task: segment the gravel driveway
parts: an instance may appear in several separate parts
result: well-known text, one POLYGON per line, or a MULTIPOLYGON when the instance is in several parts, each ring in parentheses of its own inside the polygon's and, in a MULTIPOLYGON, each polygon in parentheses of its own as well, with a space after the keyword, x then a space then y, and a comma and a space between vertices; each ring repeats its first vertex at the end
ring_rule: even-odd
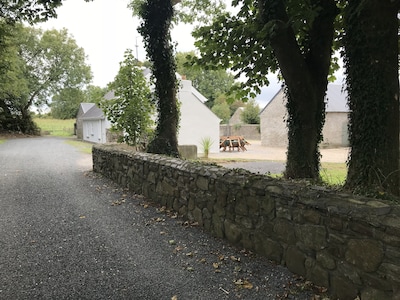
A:
POLYGON ((238 249, 210 236, 197 226, 180 220, 174 213, 153 205, 149 201, 120 188, 109 181, 91 172, 91 156, 80 152, 60 138, 37 138, 11 139, 0 145, 0 299, 207 299, 310 299, 314 294, 311 284, 292 274, 286 269, 276 265, 243 249, 238 249))

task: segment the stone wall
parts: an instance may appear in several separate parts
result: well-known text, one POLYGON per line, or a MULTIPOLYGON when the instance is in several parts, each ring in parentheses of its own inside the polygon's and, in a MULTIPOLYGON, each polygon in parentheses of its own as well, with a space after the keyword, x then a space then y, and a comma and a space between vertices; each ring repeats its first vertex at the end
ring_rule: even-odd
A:
POLYGON ((288 182, 250 173, 240 169, 231 170, 213 165, 209 165, 161 156, 135 152, 108 145, 94 145, 93 150, 93 170, 152 200, 176 211, 185 218, 196 221, 214 236, 227 239, 234 244, 254 251, 285 266, 293 272, 306 277, 317 285, 328 287, 331 294, 341 299, 353 299, 358 296, 362 299, 400 299, 400 206, 380 200, 368 199, 331 191, 322 187, 288 182))
POLYGON ((260 125, 258 124, 239 124, 231 125, 221 124, 220 127, 220 136, 243 136, 245 139, 250 140, 260 140, 261 138, 260 129, 260 125))

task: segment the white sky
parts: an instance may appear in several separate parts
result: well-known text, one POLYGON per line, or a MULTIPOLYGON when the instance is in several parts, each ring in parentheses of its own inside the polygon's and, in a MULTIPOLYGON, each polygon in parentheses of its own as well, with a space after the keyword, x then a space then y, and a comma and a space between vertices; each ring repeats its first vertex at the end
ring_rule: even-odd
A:
MULTIPOLYGON (((88 57, 87 62, 91 67, 93 75, 93 85, 104 87, 115 78, 119 69, 119 63, 124 60, 123 55, 126 49, 132 49, 134 54, 138 53, 138 59, 142 61, 147 59, 140 34, 136 30, 140 21, 132 16, 132 11, 126 7, 130 0, 95 0, 92 2, 86 2, 83 0, 69 0, 63 1, 63 5, 57 10, 58 18, 52 19, 38 26, 44 29, 58 29, 67 28, 70 35, 75 39, 78 46, 84 49, 85 53, 88 57)), ((172 31, 172 40, 177 43, 176 51, 183 52, 194 50, 194 40, 191 34, 192 27, 188 25, 178 25, 172 31)), ((270 78, 271 83, 270 86, 262 88, 262 93, 256 98, 262 109, 281 87, 273 74, 270 78)))
MULTIPOLYGON (((92 2, 86 2, 83 0, 70 0, 65 2, 57 11, 58 19, 51 19, 45 23, 38 25, 44 29, 58 29, 67 28, 69 33, 76 41, 78 46, 83 48, 88 58, 88 63, 91 67, 94 77, 93 84, 98 86, 105 87, 107 83, 112 82, 119 69, 119 63, 124 59, 123 55, 126 49, 132 49, 134 54, 138 53, 139 59, 143 61, 146 58, 140 34, 136 30, 139 24, 138 19, 132 16, 132 11, 127 8, 128 0, 96 0, 92 2), (136 42, 138 46, 136 51, 136 42)), ((189 51, 194 49, 194 40, 191 36, 189 26, 180 26, 173 30, 173 39, 178 42, 177 51, 189 51)))

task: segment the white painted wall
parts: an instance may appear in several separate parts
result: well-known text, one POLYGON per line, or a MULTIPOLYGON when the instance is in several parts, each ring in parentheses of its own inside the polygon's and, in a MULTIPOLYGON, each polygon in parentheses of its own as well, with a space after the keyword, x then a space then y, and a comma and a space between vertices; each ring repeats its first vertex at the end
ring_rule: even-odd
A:
POLYGON ((109 122, 104 119, 95 119, 91 120, 83 120, 83 140, 90 142, 97 143, 106 143, 106 129, 109 128, 109 122))
POLYGON ((178 99, 181 104, 180 108, 181 116, 180 125, 178 135, 178 145, 196 145, 199 154, 204 153, 204 152, 201 142, 202 138, 210 138, 213 142, 209 153, 219 153, 219 127, 220 119, 203 103, 206 99, 199 94, 198 91, 193 88, 190 80, 181 80, 180 84, 181 84, 178 95, 178 99))

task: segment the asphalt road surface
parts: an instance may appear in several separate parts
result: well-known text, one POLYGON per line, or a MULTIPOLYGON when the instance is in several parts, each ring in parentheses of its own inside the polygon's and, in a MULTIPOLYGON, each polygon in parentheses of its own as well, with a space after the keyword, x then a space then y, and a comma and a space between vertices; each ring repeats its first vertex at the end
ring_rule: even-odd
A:
POLYGON ((35 138, 11 139, 0 145, 0 299, 185 299, 311 299, 316 288, 284 269, 246 250, 236 248, 203 232, 199 227, 179 219, 174 213, 152 204, 141 196, 132 194, 98 175, 91 172, 91 156, 83 153, 60 138, 35 138))

